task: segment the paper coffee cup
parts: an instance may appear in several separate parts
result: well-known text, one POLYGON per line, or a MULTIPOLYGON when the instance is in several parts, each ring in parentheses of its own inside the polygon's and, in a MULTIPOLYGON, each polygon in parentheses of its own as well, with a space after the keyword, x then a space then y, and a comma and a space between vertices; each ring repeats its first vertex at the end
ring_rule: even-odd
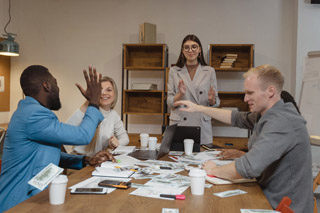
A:
POLYGON ((205 170, 196 168, 197 169, 191 169, 189 173, 191 184, 191 193, 194 195, 202 195, 204 194, 205 182, 206 173, 205 170))
POLYGON ((186 155, 190 155, 192 154, 194 141, 193 139, 184 139, 184 151, 186 155))
POLYGON ((155 137, 149 137, 148 141, 149 145, 149 150, 156 150, 157 146, 157 138, 155 137))
POLYGON ((148 145, 148 142, 149 134, 147 133, 141 133, 140 136, 141 147, 145 147, 145 149, 148 145))
POLYGON ((49 188, 49 198, 50 204, 55 205, 59 205, 64 203, 65 199, 66 190, 68 179, 66 175, 60 175, 57 177, 50 183, 49 188))

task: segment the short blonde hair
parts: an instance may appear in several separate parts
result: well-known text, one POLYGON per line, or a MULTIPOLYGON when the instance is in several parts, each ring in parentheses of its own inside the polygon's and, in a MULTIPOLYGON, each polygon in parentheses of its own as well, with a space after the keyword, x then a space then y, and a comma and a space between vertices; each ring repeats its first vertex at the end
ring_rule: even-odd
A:
POLYGON ((252 74, 256 74, 258 79, 262 82, 261 83, 262 89, 266 89, 267 87, 271 85, 275 86, 279 93, 280 94, 282 90, 284 83, 284 77, 282 73, 275 67, 272 66, 268 64, 264 64, 266 65, 261 65, 257 67, 251 69, 245 73, 244 73, 243 77, 246 78, 252 74))
POLYGON ((113 103, 111 105, 111 109, 115 109, 114 108, 117 102, 118 96, 118 91, 117 86, 115 82, 111 77, 105 76, 99 81, 102 82, 110 82, 113 87, 114 93, 115 95, 113 103))

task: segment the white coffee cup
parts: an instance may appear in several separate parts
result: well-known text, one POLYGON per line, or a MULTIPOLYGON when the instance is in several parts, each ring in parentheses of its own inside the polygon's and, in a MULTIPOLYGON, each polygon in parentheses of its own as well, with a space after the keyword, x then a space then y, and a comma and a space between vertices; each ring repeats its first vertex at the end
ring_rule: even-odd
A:
POLYGON ((141 133, 140 136, 141 147, 147 148, 146 147, 148 146, 148 142, 149 134, 147 133, 141 133))
POLYGON ((66 175, 59 175, 50 183, 49 188, 49 196, 50 204, 55 205, 59 205, 64 203, 65 199, 66 190, 68 179, 66 175))
POLYGON ((149 137, 148 142, 149 146, 149 150, 156 150, 157 146, 157 138, 155 137, 149 137))
POLYGON ((194 195, 202 195, 204 194, 205 180, 206 174, 205 170, 197 168, 193 169, 191 169, 189 173, 191 184, 191 193, 194 195))
POLYGON ((192 154, 194 141, 193 139, 184 139, 184 151, 186 155, 190 155, 192 154))

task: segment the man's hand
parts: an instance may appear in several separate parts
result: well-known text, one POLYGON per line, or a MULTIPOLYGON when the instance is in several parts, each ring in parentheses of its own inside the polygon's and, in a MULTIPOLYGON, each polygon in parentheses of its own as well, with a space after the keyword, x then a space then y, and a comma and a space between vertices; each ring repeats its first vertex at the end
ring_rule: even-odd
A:
POLYGON ((116 161, 116 160, 111 153, 110 153, 106 151, 100 151, 97 153, 92 157, 87 157, 86 155, 86 160, 90 166, 98 166, 102 163, 108 160, 111 160, 114 164, 116 161))
POLYGON ((192 101, 185 100, 183 101, 178 101, 173 104, 176 107, 182 105, 184 105, 186 108, 181 107, 179 110, 181 111, 192 112, 196 112, 198 107, 198 105, 191 102, 192 101))
POLYGON ((216 156, 221 158, 218 160, 229 160, 241 157, 241 156, 245 155, 245 152, 239 150, 233 149, 217 149, 217 150, 222 152, 220 153, 216 156))
POLYGON ((83 71, 87 86, 87 89, 85 90, 78 84, 76 84, 82 94, 89 102, 90 103, 94 104, 99 105, 101 94, 102 87, 101 86, 100 80, 102 77, 102 75, 101 74, 96 72, 96 69, 89 66, 89 77, 86 70, 83 70, 83 71))
POLYGON ((119 146, 120 145, 118 140, 115 136, 111 136, 111 138, 109 140, 109 145, 108 146, 113 150, 119 146))
POLYGON ((207 161, 202 165, 202 169, 204 169, 208 175, 214 175, 213 170, 213 169, 217 167, 216 163, 215 163, 212 161, 207 161))

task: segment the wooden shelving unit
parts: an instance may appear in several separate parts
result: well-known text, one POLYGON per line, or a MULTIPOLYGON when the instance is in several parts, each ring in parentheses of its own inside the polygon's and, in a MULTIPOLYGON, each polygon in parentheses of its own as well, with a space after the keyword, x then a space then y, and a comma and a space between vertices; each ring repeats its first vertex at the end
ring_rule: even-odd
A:
POLYGON ((122 78, 122 90, 123 94, 122 101, 122 112, 121 117, 125 124, 126 129, 128 130, 128 115, 147 115, 149 116, 162 115, 163 121, 159 126, 164 125, 164 120, 165 96, 164 97, 165 89, 165 85, 163 85, 164 90, 133 90, 129 88, 129 72, 140 71, 148 72, 159 71, 163 71, 163 79, 167 78, 166 77, 166 72, 165 72, 168 62, 168 49, 166 44, 123 44, 123 55, 122 78))
POLYGON ((245 72, 252 68, 254 63, 254 45, 252 44, 210 44, 208 57, 209 55, 209 65, 213 67, 214 67, 215 71, 220 72, 220 71, 225 72, 245 72), (230 53, 233 54, 237 54, 237 58, 235 62, 234 63, 232 68, 220 68, 221 62, 223 56, 230 53))
MULTIPOLYGON (((222 72, 227 72, 231 75, 236 72, 245 72, 254 66, 254 44, 210 44, 209 47, 208 59, 209 65, 213 67, 217 73, 222 72), (236 54, 237 57, 231 68, 220 68, 221 63, 223 58, 227 54, 236 54)), ((244 98, 245 94, 241 91, 219 91, 220 104, 219 108, 236 108, 240 111, 248 111, 249 109, 247 103, 244 102, 244 98)), ((244 150, 247 150, 247 146, 248 138, 244 138, 238 137, 230 137, 227 136, 223 137, 214 137, 212 142, 216 145, 222 146, 224 148, 232 148, 244 150)), ((223 126, 228 127, 228 125, 224 125, 217 121, 213 121, 213 126, 223 126)), ((248 136, 249 138, 250 133, 248 131, 248 136)))

